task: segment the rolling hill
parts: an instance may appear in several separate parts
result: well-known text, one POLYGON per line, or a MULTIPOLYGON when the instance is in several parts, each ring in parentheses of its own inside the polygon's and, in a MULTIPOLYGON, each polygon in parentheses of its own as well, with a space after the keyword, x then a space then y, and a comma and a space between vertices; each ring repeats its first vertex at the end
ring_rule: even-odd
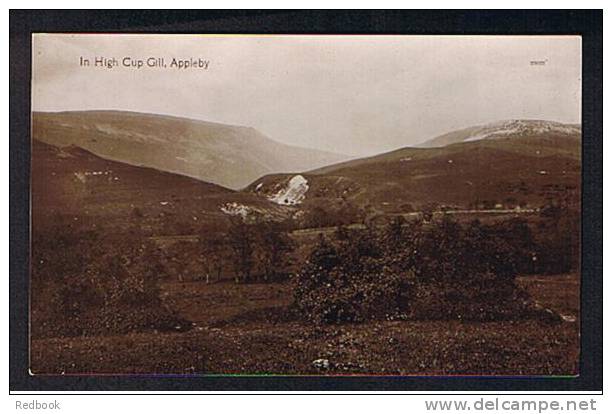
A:
MULTIPOLYGON (((87 142, 112 152, 118 147, 120 153, 128 148, 143 156, 168 158, 174 143, 161 126, 185 121, 149 116, 154 120, 143 123, 152 129, 157 121, 161 128, 141 138, 135 131, 144 134, 142 114, 110 113, 86 113, 82 117, 70 113, 62 115, 54 114, 45 120, 45 114, 35 116, 37 134, 52 138, 53 146, 33 139, 32 178, 33 218, 40 221, 54 214, 66 215, 95 224, 123 229, 135 223, 148 234, 190 234, 205 225, 212 230, 227 226, 230 216, 255 217, 266 216, 275 218, 342 215, 349 221, 356 208, 371 215, 417 211, 432 205, 438 208, 473 209, 539 207, 553 200, 561 200, 579 206, 581 178, 581 130, 552 123, 521 121, 494 124, 488 128, 476 127, 469 136, 464 130, 456 132, 458 142, 443 146, 408 147, 370 157, 337 163, 297 173, 291 167, 281 173, 265 174, 239 192, 211 183, 153 168, 105 159, 71 142, 87 142), (108 120, 115 116, 123 120, 121 131, 107 134, 99 130, 101 124, 88 121, 90 117, 108 120), (135 125, 128 128, 125 117, 136 116, 135 125), (158 147, 167 151, 155 150, 153 136, 160 141, 158 147)), ((179 135, 177 148, 187 147, 194 137, 187 132, 179 135)), ((228 148, 245 138, 245 144, 254 143, 242 135, 229 139, 228 148)), ((223 141, 220 135, 207 141, 207 148, 212 148, 223 141)), ((249 161, 244 161, 245 169, 252 173, 249 161)), ((243 152, 245 159, 255 158, 243 152)), ((241 166, 237 165, 234 171, 241 172, 241 166)))
POLYGON ((228 225, 231 216, 240 214, 240 206, 247 205, 253 211, 272 216, 283 215, 283 207, 249 193, 239 192, 191 178, 150 168, 140 167, 101 158, 77 146, 56 147, 33 139, 31 182, 33 231, 39 231, 62 220, 69 220, 86 228, 103 228, 109 231, 124 232, 135 226, 148 235, 171 235, 192 234, 205 226, 212 230, 228 225))
POLYGON ((348 158, 337 154, 291 146, 279 143, 268 138, 253 128, 235 126, 167 116, 121 111, 76 111, 72 112, 33 112, 32 117, 32 135, 35 139, 58 147, 77 146, 101 157, 134 165, 144 166, 188 176, 234 189, 240 189, 262 175, 279 172, 299 172, 335 163, 348 158))
MULTIPOLYGON (((569 127, 565 134, 554 128, 525 129, 518 132, 515 124, 506 124, 506 133, 501 126, 483 138, 469 140, 464 132, 456 132, 462 142, 441 146, 399 149, 391 152, 323 167, 302 174, 300 199, 297 203, 303 208, 329 206, 333 204, 346 203, 380 212, 396 213, 417 210, 428 204, 460 209, 506 208, 521 206, 538 207, 550 200, 562 198, 573 203, 579 203, 581 178, 581 140, 579 131, 569 127)), ((247 190, 278 202, 278 194, 285 194, 295 174, 277 174, 263 177, 251 184, 247 190)), ((281 200, 280 204, 292 205, 292 200, 281 200)), ((530 121, 519 121, 518 125, 530 124, 530 121)))

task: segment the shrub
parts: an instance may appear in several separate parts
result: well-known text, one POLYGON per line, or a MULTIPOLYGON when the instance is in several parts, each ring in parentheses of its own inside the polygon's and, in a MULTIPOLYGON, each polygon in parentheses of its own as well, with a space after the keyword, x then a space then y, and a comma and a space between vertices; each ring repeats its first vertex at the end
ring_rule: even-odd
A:
POLYGON ((534 271, 538 273, 547 274, 554 274, 565 273, 579 269, 580 263, 580 247, 581 225, 579 211, 571 209, 565 206, 552 205, 543 207, 541 213, 541 220, 536 241, 534 271))
MULTIPOLYGON (((414 252, 412 263, 415 275, 410 303, 410 314, 415 318, 495 320, 521 317, 529 311, 528 295, 515 284, 515 277, 529 256, 528 249, 516 240, 525 238, 523 224, 518 222, 509 224, 485 226, 476 221, 466 226, 462 226, 448 217, 444 217, 422 233, 415 241, 414 252)), ((528 237, 524 243, 529 244, 528 237)))
POLYGON ((515 276, 529 263, 533 241, 531 232, 525 222, 518 220, 486 226, 477 221, 464 226, 447 216, 428 224, 393 220, 383 232, 370 228, 363 232, 339 228, 335 234, 340 237, 335 245, 321 237, 303 268, 296 277, 294 295, 296 307, 310 320, 320 323, 359 322, 367 319, 399 316, 420 319, 447 319, 494 320, 529 317, 533 315, 533 306, 527 294, 515 284, 515 276))
POLYGON ((300 227, 305 228, 314 228, 331 227, 341 225, 348 225, 354 223, 362 222, 366 216, 365 211, 348 201, 341 199, 336 202, 304 209, 305 213, 300 221, 300 227))
POLYGON ((321 238, 301 271, 296 275, 294 294, 295 303, 299 311, 308 319, 316 323, 360 322, 367 319, 389 317, 400 312, 405 281, 401 274, 395 272, 376 255, 376 250, 362 238, 348 242, 338 248, 321 238))

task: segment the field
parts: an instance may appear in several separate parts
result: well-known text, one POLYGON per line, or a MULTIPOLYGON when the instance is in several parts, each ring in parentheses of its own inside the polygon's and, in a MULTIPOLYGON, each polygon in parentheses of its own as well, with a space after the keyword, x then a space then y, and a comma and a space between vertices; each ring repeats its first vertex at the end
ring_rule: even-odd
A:
POLYGON ((110 336, 38 339, 32 340, 31 369, 34 374, 110 374, 165 373, 192 375, 242 374, 277 374, 430 375, 578 375, 580 287, 578 274, 551 276, 524 276, 517 279, 538 303, 566 317, 566 321, 558 323, 535 320, 484 322, 444 321, 412 321, 392 320, 318 327, 301 321, 291 310, 292 295, 290 283, 249 284, 190 282, 169 282, 162 285, 162 299, 193 324, 189 329, 178 325, 175 332, 149 332, 110 336))

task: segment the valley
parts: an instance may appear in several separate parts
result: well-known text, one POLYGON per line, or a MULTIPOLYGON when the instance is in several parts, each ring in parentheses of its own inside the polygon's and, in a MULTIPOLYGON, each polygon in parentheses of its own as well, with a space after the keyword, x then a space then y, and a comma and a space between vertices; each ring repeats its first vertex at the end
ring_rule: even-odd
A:
POLYGON ((37 375, 164 373, 182 375, 269 374, 302 375, 578 375, 580 306, 579 241, 581 182, 581 138, 578 126, 541 121, 509 121, 448 133, 420 145, 359 159, 278 144, 253 129, 157 115, 112 111, 33 114, 32 167, 32 371, 37 375), (364 302, 364 311, 355 304, 371 296, 398 300, 391 312, 377 302, 364 302), (338 266, 326 274, 310 266, 317 260, 328 261, 338 266), (462 263, 468 263, 465 279, 476 278, 473 283, 462 282, 462 263), (308 319, 319 312, 331 321, 308 319), (318 277, 322 284, 303 292, 318 277), (491 269, 507 271, 510 275, 498 276, 491 269))

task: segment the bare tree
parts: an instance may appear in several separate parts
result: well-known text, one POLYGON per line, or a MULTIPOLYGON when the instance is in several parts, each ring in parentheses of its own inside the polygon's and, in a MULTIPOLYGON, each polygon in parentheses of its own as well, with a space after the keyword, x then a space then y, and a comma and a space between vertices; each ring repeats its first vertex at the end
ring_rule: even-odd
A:
POLYGON ((253 258, 255 241, 254 232, 252 226, 237 220, 232 222, 228 235, 229 245, 233 254, 234 258, 235 281, 237 283, 250 281, 252 273, 254 262, 253 258))
POLYGON ((263 270, 263 277, 265 282, 277 280, 282 273, 286 273, 290 262, 289 254, 294 248, 294 242, 283 229, 281 224, 272 222, 274 223, 263 223, 259 225, 259 255, 263 270))
POLYGON ((212 233, 208 231, 203 231, 199 236, 201 252, 200 257, 202 268, 206 282, 217 281, 221 279, 223 267, 227 254, 227 238, 225 233, 212 233))

